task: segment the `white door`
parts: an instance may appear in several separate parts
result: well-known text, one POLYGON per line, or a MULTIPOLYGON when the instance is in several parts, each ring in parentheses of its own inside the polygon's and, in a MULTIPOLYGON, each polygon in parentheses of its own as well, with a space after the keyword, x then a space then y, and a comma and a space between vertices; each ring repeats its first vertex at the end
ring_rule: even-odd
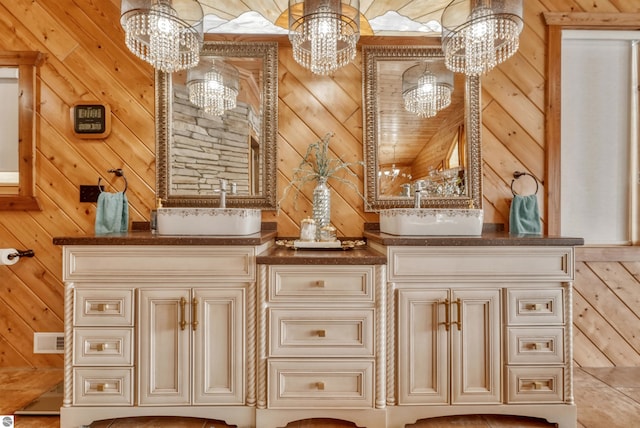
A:
POLYGON ((452 304, 451 311, 452 322, 451 331, 451 345, 452 349, 451 374, 452 404, 501 403, 501 366, 502 362, 501 345, 500 292, 496 289, 485 290, 467 289, 457 289, 452 291, 451 300, 452 304))
POLYGON ((192 326, 194 337, 194 372, 193 376, 194 404, 244 404, 245 342, 244 332, 245 328, 245 288, 221 288, 219 289, 194 289, 191 304, 194 309, 192 326))
POLYGON ((448 332, 445 327, 446 318, 447 314, 445 304, 449 294, 447 290, 413 290, 399 289, 398 294, 398 372, 399 404, 447 404, 449 400, 449 351, 448 332))
POLYGON ((139 293, 138 306, 138 401, 140 405, 183 405, 190 404, 190 343, 191 329, 189 324, 190 316, 190 289, 141 289, 139 293))

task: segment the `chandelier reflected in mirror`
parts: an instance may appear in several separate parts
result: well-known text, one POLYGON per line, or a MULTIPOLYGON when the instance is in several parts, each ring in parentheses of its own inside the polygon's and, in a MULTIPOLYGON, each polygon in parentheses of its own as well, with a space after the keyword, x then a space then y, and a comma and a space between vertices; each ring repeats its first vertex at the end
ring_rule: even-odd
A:
POLYGON ((427 118, 434 117, 437 113, 450 105, 452 93, 454 89, 454 77, 452 72, 446 68, 442 60, 432 60, 411 67, 404 72, 402 78, 402 85, 403 89, 402 93, 406 110, 417 115, 421 118, 427 118))
POLYGON ((288 14, 289 18, 289 38, 293 47, 293 54, 295 61, 315 74, 322 75, 327 75, 346 65, 354 59, 356 54, 356 45, 360 35, 360 23, 359 0, 289 0, 288 14))
POLYGON ((190 102, 202 109, 206 114, 214 116, 222 116, 226 111, 236 107, 237 98, 239 90, 239 74, 237 69, 232 65, 219 58, 215 58, 211 60, 204 60, 198 66, 188 70, 187 75, 187 86, 190 102))
POLYGON ((130 51, 140 58, 149 63, 158 70, 169 73, 194 67, 198 64, 203 37, 203 12, 202 8, 197 0, 121 0, 121 24, 125 32, 125 42, 130 51))
POLYGON ((442 45, 445 56, 445 63, 450 70, 472 76, 478 76, 486 73, 515 54, 519 46, 519 36, 523 27, 523 0, 453 0, 445 9, 442 15, 442 45))

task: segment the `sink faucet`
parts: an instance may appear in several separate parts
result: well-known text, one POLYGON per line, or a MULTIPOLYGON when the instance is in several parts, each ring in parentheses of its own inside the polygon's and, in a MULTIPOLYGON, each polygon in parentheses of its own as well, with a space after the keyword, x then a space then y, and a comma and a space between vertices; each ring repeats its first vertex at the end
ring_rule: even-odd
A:
POLYGON ((421 208, 421 199, 422 195, 421 194, 425 184, 423 180, 417 180, 414 184, 414 208, 421 208))
POLYGON ((225 179, 220 179, 220 187, 219 191, 220 195, 220 208, 226 208, 226 202, 227 184, 227 180, 225 179))
MULTIPOLYGON (((226 199, 228 180, 226 179, 220 179, 220 188, 218 191, 220 194, 220 208, 226 208, 226 199)), ((230 193, 234 196, 237 192, 237 183, 233 182, 231 184, 230 182, 231 188, 230 193)))

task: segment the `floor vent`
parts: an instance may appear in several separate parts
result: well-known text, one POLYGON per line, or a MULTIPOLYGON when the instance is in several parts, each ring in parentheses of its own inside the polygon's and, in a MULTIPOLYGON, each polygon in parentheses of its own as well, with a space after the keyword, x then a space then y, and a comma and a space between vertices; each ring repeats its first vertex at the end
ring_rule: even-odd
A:
POLYGON ((64 353, 64 333, 34 333, 34 353, 49 354, 64 353))

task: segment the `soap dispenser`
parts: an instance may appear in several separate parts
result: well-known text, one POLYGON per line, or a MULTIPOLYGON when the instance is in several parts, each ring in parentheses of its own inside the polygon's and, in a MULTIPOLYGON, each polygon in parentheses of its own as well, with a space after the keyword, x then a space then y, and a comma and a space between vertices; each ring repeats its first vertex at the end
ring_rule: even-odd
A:
POLYGON ((150 212, 150 229, 152 233, 156 233, 157 231, 157 210, 158 208, 162 208, 162 199, 158 198, 156 202, 156 209, 152 209, 150 212))

